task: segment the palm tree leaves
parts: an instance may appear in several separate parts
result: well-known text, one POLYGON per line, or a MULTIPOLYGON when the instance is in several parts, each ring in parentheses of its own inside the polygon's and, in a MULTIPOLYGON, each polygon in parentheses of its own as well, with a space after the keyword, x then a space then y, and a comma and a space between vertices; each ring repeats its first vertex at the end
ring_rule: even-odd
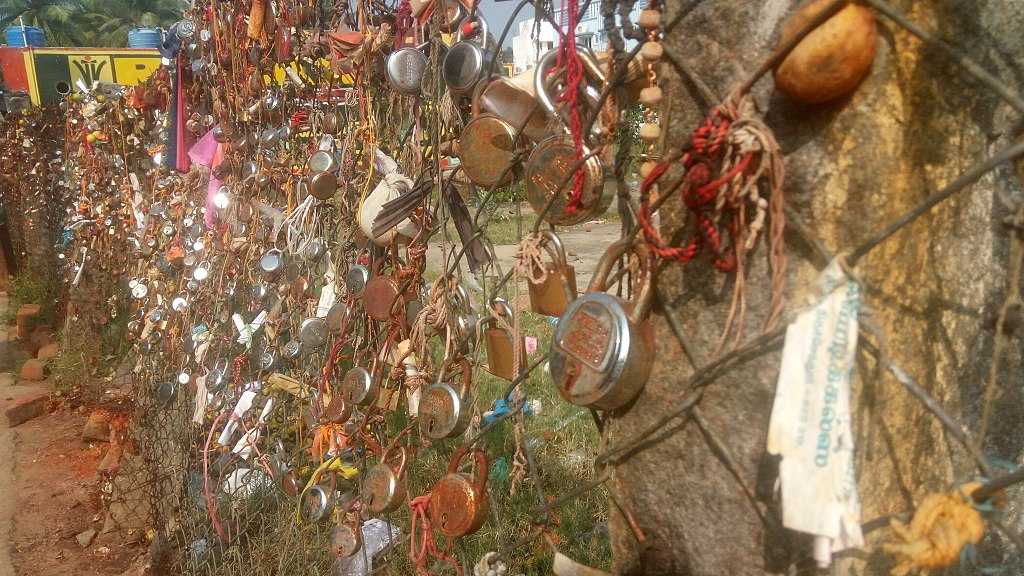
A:
POLYGON ((128 30, 138 26, 167 27, 179 20, 186 6, 186 2, 182 0, 0 0, 0 29, 17 23, 19 18, 23 18, 26 25, 37 26, 45 31, 49 44, 79 46, 126 46, 128 30))

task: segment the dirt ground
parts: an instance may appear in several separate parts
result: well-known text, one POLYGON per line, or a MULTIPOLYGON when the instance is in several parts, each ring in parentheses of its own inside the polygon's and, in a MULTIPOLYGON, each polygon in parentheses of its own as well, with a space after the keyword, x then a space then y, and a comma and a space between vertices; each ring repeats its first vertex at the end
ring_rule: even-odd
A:
MULTIPOLYGON (((129 569, 144 549, 140 544, 130 544, 114 534, 100 534, 103 518, 100 512, 101 481, 97 471, 107 444, 82 441, 82 431, 87 416, 75 411, 59 410, 45 413, 14 428, 9 427, 5 416, 0 412, 0 576, 76 576, 85 575, 116 576, 133 574, 129 569), (91 529, 97 533, 85 547, 78 543, 76 536, 91 529)), ((13 327, 0 326, 0 409, 4 410, 23 397, 49 390, 47 383, 33 384, 18 381, 15 375, 20 354, 13 327)), ((6 295, 0 293, 0 316, 6 310, 8 303, 6 295)))
MULTIPOLYGON (((559 235, 565 248, 568 264, 575 267, 577 279, 577 285, 580 292, 585 291, 598 261, 609 245, 620 237, 620 222, 616 220, 599 220, 594 222, 560 230, 559 235)), ((444 260, 441 243, 432 241, 427 258, 427 277, 435 277, 441 273, 444 260)), ((518 245, 497 245, 495 249, 501 270, 504 274, 513 266, 518 245)), ((463 259, 462 266, 465 278, 471 277, 463 259)), ((456 239, 454 248, 457 252, 461 247, 456 239)))
POLYGON ((86 416, 74 412, 58 411, 40 417, 25 423, 15 429, 14 466, 14 493, 16 504, 12 534, 12 555, 16 575, 35 575, 62 576, 93 574, 106 576, 123 574, 144 549, 137 544, 127 544, 119 536, 99 534, 84 549, 76 539, 76 535, 92 529, 99 533, 103 518, 100 512, 100 486, 97 470, 106 445, 82 442, 81 435, 86 416))

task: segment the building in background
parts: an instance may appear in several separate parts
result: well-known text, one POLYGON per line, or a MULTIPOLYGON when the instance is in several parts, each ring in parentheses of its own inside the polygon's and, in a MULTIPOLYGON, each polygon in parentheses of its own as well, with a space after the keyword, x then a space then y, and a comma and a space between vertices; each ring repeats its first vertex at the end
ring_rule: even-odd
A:
MULTIPOLYGON (((518 23, 516 33, 512 40, 513 62, 513 74, 518 74, 536 65, 540 55, 557 46, 559 36, 555 28, 549 21, 531 18, 518 23)), ((597 53, 608 49, 608 39, 603 27, 603 23, 598 2, 592 2, 586 12, 581 16, 575 32, 578 45, 587 46, 597 53)), ((553 12, 553 19, 560 23, 565 22, 564 7, 553 12)), ((641 7, 637 2, 630 15, 630 19, 636 23, 641 7)), ((636 40, 628 40, 627 49, 635 46, 636 40)))

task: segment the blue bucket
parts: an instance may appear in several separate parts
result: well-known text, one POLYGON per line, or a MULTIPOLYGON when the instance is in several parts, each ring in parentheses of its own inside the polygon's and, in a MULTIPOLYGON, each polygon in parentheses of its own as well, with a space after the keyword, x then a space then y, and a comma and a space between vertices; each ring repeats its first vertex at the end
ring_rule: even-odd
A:
POLYGON ((13 47, 25 47, 29 46, 38 47, 42 47, 46 46, 46 40, 44 31, 38 27, 28 26, 11 26, 6 29, 5 33, 8 46, 13 47))
POLYGON ((163 35, 161 30, 157 28, 137 28, 129 30, 128 35, 128 48, 141 48, 154 49, 159 48, 163 40, 163 35))

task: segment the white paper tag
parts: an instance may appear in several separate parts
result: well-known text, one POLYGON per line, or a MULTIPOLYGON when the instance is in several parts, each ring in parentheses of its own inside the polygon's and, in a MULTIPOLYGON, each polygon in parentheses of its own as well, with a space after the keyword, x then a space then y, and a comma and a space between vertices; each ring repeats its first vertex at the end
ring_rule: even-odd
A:
POLYGON ((859 286, 847 277, 837 263, 833 262, 822 274, 818 281, 821 298, 812 308, 804 312, 788 327, 769 431, 767 448, 770 453, 781 456, 780 475, 784 527, 818 536, 816 544, 816 560, 827 566, 832 552, 864 545, 860 525, 860 509, 853 460, 853 441, 850 407, 850 379, 855 360, 858 331, 858 315, 861 302, 859 286))
POLYGON ((208 404, 209 398, 208 390, 206 385, 207 375, 199 375, 195 380, 197 390, 195 398, 195 408, 192 419, 193 423, 200 425, 204 424, 206 409, 208 404))

